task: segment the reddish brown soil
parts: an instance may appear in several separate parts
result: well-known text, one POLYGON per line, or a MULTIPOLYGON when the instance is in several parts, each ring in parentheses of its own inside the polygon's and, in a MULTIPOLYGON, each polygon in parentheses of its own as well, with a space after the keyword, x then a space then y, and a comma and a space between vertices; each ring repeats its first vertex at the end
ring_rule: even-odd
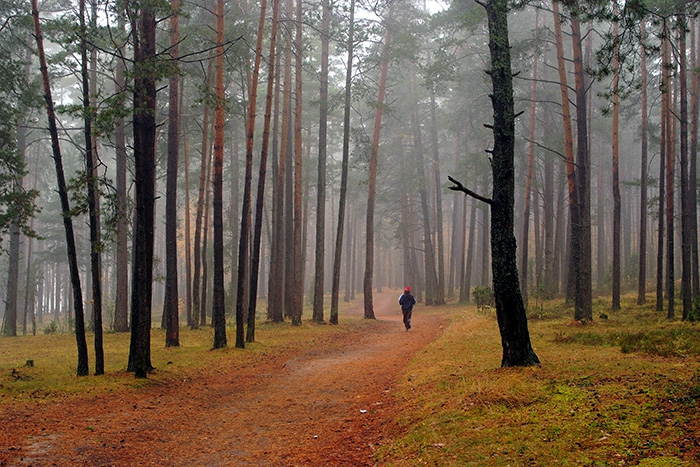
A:
MULTIPOLYGON (((415 313, 411 332, 404 331, 394 292, 375 295, 374 306, 378 321, 359 326, 357 331, 333 337, 329 342, 311 341, 303 351, 295 350, 259 358, 254 364, 213 369, 134 392, 57 400, 47 404, 0 407, 0 466, 120 466, 143 465, 180 466, 375 466, 374 451, 397 433, 396 419, 400 407, 392 395, 396 382, 404 376, 408 361, 438 335, 443 321, 438 317, 415 313)), ((363 313, 359 306, 353 313, 363 313)))

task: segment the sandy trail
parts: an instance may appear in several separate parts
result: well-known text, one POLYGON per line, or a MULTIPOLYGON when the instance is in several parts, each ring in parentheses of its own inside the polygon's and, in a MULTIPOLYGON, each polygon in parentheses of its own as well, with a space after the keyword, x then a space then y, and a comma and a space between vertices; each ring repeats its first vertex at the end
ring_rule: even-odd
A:
MULTIPOLYGON (((305 350, 282 353, 248 365, 233 365, 209 371, 195 378, 174 381, 129 394, 113 394, 56 401, 45 405, 0 408, 0 419, 4 420, 0 436, 0 466, 106 466, 110 465, 227 466, 373 466, 373 451, 395 432, 394 420, 398 409, 391 395, 396 381, 404 374, 409 360, 439 334, 443 321, 438 317, 415 312, 412 331, 404 332, 395 290, 375 295, 374 304, 377 321, 359 327, 358 331, 339 336, 332 343, 310 342, 305 350)), ((362 314, 361 304, 352 312, 362 314)))

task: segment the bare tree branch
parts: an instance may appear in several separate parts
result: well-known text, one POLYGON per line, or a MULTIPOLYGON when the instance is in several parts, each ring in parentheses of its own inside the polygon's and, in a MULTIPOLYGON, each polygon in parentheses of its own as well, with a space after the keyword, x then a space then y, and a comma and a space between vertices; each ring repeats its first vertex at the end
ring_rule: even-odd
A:
POLYGON ((479 194, 474 192, 463 186, 461 182, 458 181, 450 176, 448 178, 454 185, 454 186, 447 187, 451 190, 464 192, 465 194, 490 205, 492 204, 492 200, 479 194))

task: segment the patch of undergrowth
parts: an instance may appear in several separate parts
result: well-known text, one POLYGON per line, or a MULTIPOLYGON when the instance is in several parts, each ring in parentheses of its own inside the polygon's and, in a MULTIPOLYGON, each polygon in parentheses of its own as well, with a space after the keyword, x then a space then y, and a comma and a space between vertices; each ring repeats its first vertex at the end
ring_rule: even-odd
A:
POLYGON ((541 367, 499 369, 501 354, 500 339, 496 320, 472 309, 459 315, 437 340, 413 361, 405 379, 395 393, 404 408, 400 422, 403 435, 378 451, 377 458, 381 465, 396 466, 587 466, 596 467, 630 465, 674 467, 700 465, 700 421, 696 415, 700 405, 700 357, 686 341, 700 340, 693 325, 679 322, 670 323, 651 310, 642 307, 637 312, 631 297, 620 311, 596 310, 608 314, 608 320, 597 319, 585 325, 572 320, 573 310, 564 308, 558 312, 547 303, 543 305, 547 319, 530 320, 530 332, 534 349, 542 362, 541 367), (663 340, 675 340, 672 352, 663 352, 663 340))
POLYGON ((607 332, 585 331, 572 334, 555 336, 556 341, 562 343, 573 343, 589 345, 611 345, 618 346, 623 353, 640 352, 665 357, 675 357, 691 355, 700 355, 700 327, 671 327, 667 328, 642 330, 637 332, 607 332))

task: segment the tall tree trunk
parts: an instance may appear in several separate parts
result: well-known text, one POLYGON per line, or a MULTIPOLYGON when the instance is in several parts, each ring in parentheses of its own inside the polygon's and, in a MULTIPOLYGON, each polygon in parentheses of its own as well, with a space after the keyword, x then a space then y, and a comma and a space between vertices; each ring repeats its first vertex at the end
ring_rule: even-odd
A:
MULTIPOLYGON (((530 209, 534 161, 535 125, 537 89, 538 73, 538 65, 539 55, 536 50, 533 57, 532 72, 532 77, 531 94, 529 118, 529 137, 530 141, 528 147, 527 173, 525 184, 523 226, 521 248, 521 264, 519 270, 521 281, 521 286, 523 301, 526 308, 528 304, 528 263, 529 241, 530 219, 530 209)), ((535 19, 535 34, 534 41, 537 42, 537 33, 539 17, 539 9, 537 9, 535 19)))
POLYGON ((346 243, 346 260, 345 277, 344 298, 344 302, 349 302, 351 294, 351 286, 353 283, 353 278, 354 270, 353 266, 354 262, 354 235, 353 228, 354 224, 351 222, 355 217, 351 210, 347 225, 347 233, 348 240, 346 243))
POLYGON ((437 236, 437 271, 435 295, 434 297, 436 305, 441 305, 445 303, 444 254, 443 220, 442 191, 441 185, 439 149, 438 142, 437 109, 434 85, 432 85, 430 90, 431 141, 432 153, 432 166, 434 177, 436 196, 436 215, 435 219, 437 236))
MULTIPOLYGON (((163 313, 165 318, 166 328, 166 336, 165 343, 166 347, 179 347, 179 309, 177 265, 177 180, 179 153, 180 123, 179 106, 179 74, 176 70, 169 78, 168 126, 167 143, 166 198, 165 246, 166 250, 165 259, 166 263, 165 296, 163 313)), ((179 71, 179 0, 171 0, 170 35, 170 42, 169 53, 173 64, 179 71)))
MULTIPOLYGON (((554 247, 555 231, 555 215, 556 217, 554 206, 554 195, 555 191, 554 180, 554 156, 550 154, 545 154, 543 167, 544 173, 543 213, 544 235, 544 277, 543 281, 544 293, 545 298, 549 299, 553 298, 557 291, 557 277, 555 273, 554 247)), ((549 112, 545 112, 545 133, 549 133, 551 126, 552 120, 549 112)))
MULTIPOLYGON (((264 116, 264 120, 256 202, 255 224, 253 238, 253 248, 251 265, 249 306, 248 311, 248 324, 246 336, 246 342, 255 342, 255 321, 257 293, 261 250, 261 244, 267 163, 271 121, 273 90, 275 79, 275 66, 276 59, 275 54, 279 6, 280 0, 273 0, 273 15, 272 19, 269 55, 269 64, 264 116)), ((258 31, 258 55, 262 54, 262 40, 264 20, 265 0, 261 6, 260 24, 258 31)), ((257 78, 259 62, 257 58, 254 73, 254 84, 257 89, 257 78)), ((254 124, 253 120, 249 120, 250 126, 254 124)))
POLYGON ((95 352, 95 375, 104 375, 104 362, 102 316, 102 297, 101 249, 102 251, 98 209, 97 171, 95 167, 96 155, 96 147, 92 127, 93 119, 90 107, 91 102, 89 79, 89 67, 87 49, 87 30, 85 6, 85 0, 79 1, 80 31, 81 71, 82 88, 85 155, 87 178, 89 222, 90 228, 90 254, 93 309, 93 324, 95 336, 94 342, 95 352))
MULTIPOLYGON (((272 238, 270 250, 270 269, 268 284, 268 317, 274 322, 282 322, 284 318, 283 300, 284 280, 284 182, 285 169, 282 155, 286 154, 286 149, 283 145, 280 151, 278 149, 277 140, 279 133, 278 129, 279 125, 280 67, 280 54, 276 53, 276 66, 278 78, 276 78, 274 111, 275 117, 275 122, 273 130, 273 164, 272 217, 272 238)), ((281 138, 286 142, 286 137, 283 129, 281 138)))
MULTIPOLYGON (((292 96, 293 92, 292 85, 292 35, 290 32, 287 36, 287 49, 284 53, 289 54, 289 61, 285 63, 285 71, 290 72, 284 76, 288 80, 288 86, 285 86, 287 110, 287 126, 282 125, 282 133, 286 132, 285 147, 286 153, 285 176, 284 226, 285 236, 285 255, 284 308, 285 316, 293 320, 294 312, 295 294, 303 294, 303 290, 295 290, 295 268, 294 227, 293 219, 294 213, 294 158, 294 128, 292 120, 292 96)), ((292 18, 294 14, 294 0, 287 0, 287 12, 288 18, 292 18)))
MULTIPOLYGON (((251 300, 255 304, 256 290, 250 287, 248 280, 255 281, 250 271, 251 206, 252 190, 253 148, 257 99, 259 70, 262 51, 262 32, 264 28, 264 18, 267 2, 263 0, 257 38, 253 73, 249 80, 249 95, 246 131, 246 152, 243 197, 241 215, 241 224, 238 254, 238 277, 236 305, 236 348, 245 348, 245 334, 246 310, 251 300)), ((252 322, 252 331, 254 335, 255 310, 253 305, 252 316, 248 316, 249 330, 252 322)))
MULTIPOLYGON (((201 267, 201 251, 202 221, 204 209, 205 193, 207 182, 207 172, 209 164, 209 153, 208 155, 209 138, 208 134, 209 128, 209 116, 210 110, 208 102, 205 99, 203 114, 200 170, 197 208, 195 218, 195 226, 193 250, 193 274, 192 278, 193 314, 192 328, 197 328, 200 324, 200 303, 201 299, 200 295, 201 277, 200 273, 201 267)), ((212 60, 210 60, 207 72, 206 85, 207 93, 211 86, 212 60)))
MULTIPOLYGON (((569 95, 567 80, 567 75, 563 45, 563 34, 561 28, 561 18, 558 1, 552 1, 553 17, 553 22, 555 30, 555 39, 561 97, 562 113, 562 118, 564 130, 567 183, 568 189, 568 200, 570 213, 568 226, 569 234, 574 219, 578 219, 578 206, 575 176, 575 168, 573 144, 573 136, 569 95)), ((569 258, 567 266, 567 278, 572 279, 576 276, 572 272, 575 264, 572 258, 572 251, 566 256, 569 258)), ((573 298, 573 287, 567 286, 567 301, 573 298)), ((572 250, 574 246, 579 247, 572 243, 572 250)))
POLYGON ((592 321, 591 246, 590 196, 590 165, 588 144, 587 119, 587 95, 588 89, 583 65, 580 26, 578 19, 573 18, 571 22, 576 95, 576 112, 577 136, 575 182, 577 194, 576 199, 576 217, 572 219, 572 238, 571 245, 574 264, 575 298, 575 320, 592 321))
POLYGON ((204 210, 202 222, 202 235, 201 254, 202 270, 199 313, 199 320, 201 327, 207 324, 207 304, 209 280, 208 279, 208 269, 209 251, 208 247, 209 237, 209 228, 211 224, 210 210, 211 204, 210 198, 212 196, 210 187, 212 179, 212 164, 213 152, 212 147, 208 147, 208 153, 206 179, 206 187, 204 199, 204 210))
POLYGON ((470 298, 472 279, 473 260, 475 252, 476 233, 475 232, 477 212, 476 207, 476 202, 472 201, 470 212, 470 217, 469 236, 467 248, 467 253, 464 276, 462 283, 461 301, 466 302, 470 302, 470 298))
POLYGON ((666 136, 665 140, 666 150, 665 182, 666 220, 666 294, 668 301, 667 318, 672 319, 675 313, 674 306, 675 285, 674 268, 674 193, 675 159, 673 141, 676 133, 672 130, 672 114, 671 110, 672 94, 670 70, 671 64, 671 43, 670 30, 666 21, 664 21, 663 29, 662 54, 662 88, 666 102, 666 136))
POLYGON ((323 322, 324 280, 325 254, 325 221, 326 199, 326 176, 327 142, 328 98, 328 80, 330 21, 329 0, 323 0, 322 7, 321 54, 321 73, 320 77, 319 116, 318 166, 316 225, 315 264, 314 278, 313 319, 317 322, 323 322))
POLYGON ((231 297, 230 302, 235 304, 237 300, 237 292, 238 276, 237 272, 234 268, 238 263, 238 249, 235 247, 240 240, 240 213, 239 211, 241 198, 240 191, 240 140, 246 140, 238 135, 236 125, 230 125, 232 142, 231 153, 232 159, 229 165, 230 191, 230 204, 228 213, 231 245, 228 249, 230 253, 229 262, 231 266, 230 282, 229 287, 231 297))
POLYGON ((422 224, 423 228, 423 247, 425 264, 426 276, 425 305, 437 305, 442 304, 437 299, 438 278, 436 271, 435 251, 431 236, 429 204, 427 190, 429 185, 429 181, 425 173, 425 162, 423 154, 423 148, 420 125, 418 119, 416 109, 412 114, 413 140, 414 160, 415 158, 417 169, 417 175, 423 220, 422 224))
POLYGON ((302 0, 296 0, 296 34, 295 41, 296 45, 295 64, 295 100, 294 123, 294 161, 293 232, 294 268, 294 286, 292 324, 296 326, 301 325, 304 292, 303 257, 304 252, 303 245, 304 239, 302 233, 303 222, 302 201, 302 183, 303 179, 302 166, 303 153, 302 148, 302 57, 303 53, 302 32, 302 0))
POLYGON ((688 199, 690 219, 690 228, 692 292, 692 297, 697 298, 700 294, 700 274, 698 236, 697 199, 697 164, 699 120, 700 114, 700 71, 698 67, 698 49, 699 45, 697 41, 698 16, 692 20, 690 48, 691 52, 690 60, 691 78, 691 110, 690 149, 688 199))
POLYGON ((647 89, 646 41, 645 18, 640 23, 641 71, 641 154, 640 213, 638 288, 637 304, 642 306, 646 301, 646 275, 647 253, 647 190, 648 168, 648 124, 647 89))
POLYGON ((131 341, 128 371, 134 371, 136 378, 146 378, 148 371, 152 369, 150 351, 151 305, 153 274, 155 193, 156 80, 154 76, 156 71, 156 24, 155 11, 149 8, 145 8, 140 11, 138 24, 132 24, 132 29, 135 33, 134 40, 134 60, 136 67, 134 78, 134 109, 133 113, 135 196, 135 215, 132 245, 133 254, 132 269, 131 318, 131 341))
MULTIPOLYGON (((116 200, 117 204, 116 247, 116 284, 114 329, 119 332, 125 332, 129 330, 128 315, 128 294, 129 290, 128 265, 128 231, 129 227, 127 195, 127 166, 126 135, 124 117, 118 114, 115 119, 114 132, 116 168, 116 200)), ((125 93, 124 62, 120 58, 116 63, 115 76, 115 94, 125 93)), ((123 15, 118 16, 118 31, 123 32, 125 28, 123 15)), ((119 43, 115 48, 122 50, 123 46, 119 43)))
MULTIPOLYGON (((10 243, 8 261, 8 273, 4 315, 3 318, 2 335, 16 337, 17 335, 17 317, 18 304, 20 249, 20 227, 19 222, 13 220, 10 229, 10 243)), ((18 175, 13 182, 13 192, 18 193, 23 190, 23 183, 22 176, 18 175)))
POLYGON ((376 107, 374 121, 369 164, 368 192, 366 226, 366 245, 365 268, 363 284, 364 300, 364 319, 375 319, 373 305, 372 290, 374 259, 374 223, 375 203, 378 157, 382 114, 386 91, 386 85, 389 61, 389 53, 391 42, 391 11, 385 23, 385 30, 384 43, 380 68, 380 74, 376 107))
POLYGON ((662 72, 661 83, 661 87, 660 132, 659 176, 658 207, 658 219, 656 281, 656 311, 663 311, 663 298, 664 260, 665 232, 665 194, 666 150, 667 129, 666 120, 668 119, 667 104, 667 94, 664 85, 665 79, 662 72))
MULTIPOLYGON (((352 67, 354 55, 354 20, 355 0, 351 0, 347 48, 346 75, 344 98, 343 143, 341 169, 341 182, 338 213, 338 221, 334 254, 330 319, 330 324, 338 324, 338 309, 340 282, 340 272, 342 256, 343 236, 345 228, 345 218, 347 191, 349 156, 351 99, 352 67)), ((349 265, 350 259, 348 254, 345 262, 349 265)), ((346 267, 346 285, 349 280, 346 267)), ((347 300, 347 286, 346 288, 346 302, 347 300)))
MULTIPOLYGON (((490 221, 489 216, 490 212, 488 209, 482 208, 481 236, 481 268, 482 266, 481 275, 481 287, 489 287, 491 284, 489 278, 489 248, 490 240, 489 242, 490 221)), ((484 180, 484 190, 486 191, 489 185, 488 181, 484 180)))
POLYGON ((526 314, 519 286, 513 220, 514 214, 514 169, 515 121, 509 39, 508 41, 507 0, 488 0, 485 5, 488 17, 489 39, 489 48, 491 56, 491 65, 490 74, 493 88, 492 101, 494 120, 493 128, 494 144, 492 154, 493 191, 490 206, 492 213, 491 236, 494 295, 503 351, 502 367, 539 365, 539 359, 531 347, 526 314))
MULTIPOLYGON (((26 334, 27 322, 27 317, 30 316, 32 320, 32 335, 36 335, 36 287, 37 277, 33 270, 33 238, 29 236, 28 240, 27 251, 26 281, 25 283, 24 318, 23 334, 26 334)), ((17 145, 19 153, 24 155, 26 151, 26 127, 22 123, 18 129, 18 140, 17 145)), ((39 157, 36 158, 34 173, 33 190, 36 190, 38 179, 38 169, 39 157)), ((34 231, 34 218, 32 217, 30 224, 30 230, 34 231)))
POLYGON ((697 210, 697 206, 689 204, 689 175, 697 177, 697 174, 688 174, 688 120, 687 91, 686 20, 683 16, 679 15, 677 19, 678 23, 679 42, 678 53, 679 60, 680 120, 680 176, 681 226, 681 260, 682 264, 681 281, 682 316, 684 320, 688 319, 692 307, 691 262, 691 226, 690 222, 691 210, 697 210))
POLYGON ((52 151, 56 173, 63 220, 73 296, 76 341, 78 354, 77 375, 84 376, 88 374, 89 370, 82 295, 73 227, 64 173, 56 119, 51 91, 48 71, 41 30, 37 0, 31 0, 35 37, 39 58, 43 87, 51 139, 52 151))
POLYGON ((466 263, 467 237, 466 239, 467 231, 467 199, 465 196, 462 201, 461 212, 460 238, 461 245, 459 249, 460 250, 460 254, 458 266, 459 290, 459 294, 458 299, 459 303, 464 303, 468 301, 468 293, 465 293, 466 263))
MULTIPOLYGON (((621 264, 620 238, 621 234, 621 206, 619 172, 619 64, 618 21, 613 21, 613 54, 612 113, 612 184, 613 206, 613 260, 612 283, 612 311, 620 310, 621 264)), ((613 6, 614 14, 617 14, 617 7, 613 6)))
MULTIPOLYGON (((187 324, 191 329, 194 324, 193 312, 192 279, 192 250, 191 227, 190 192, 190 169, 188 123, 187 117, 183 118, 184 135, 183 150, 184 162, 185 204, 184 209, 185 263, 186 301, 186 316, 187 324)), ((180 93, 181 98, 180 102, 182 105, 182 97, 184 93, 180 93)), ((183 79, 182 87, 185 88, 183 79)))
POLYGON ((452 202, 452 217, 450 230, 451 230, 449 238, 450 242, 449 266, 447 285, 447 298, 453 298, 455 295, 455 284, 456 274, 459 269, 459 265, 461 252, 464 252, 464 247, 460 233, 460 227, 462 223, 459 200, 459 196, 455 192, 452 202))
POLYGON ((227 347, 225 308, 223 220, 223 161, 225 125, 224 120, 224 110, 225 98, 223 78, 224 72, 224 0, 217 0, 217 19, 216 23, 217 39, 217 53, 215 67, 215 91, 216 95, 215 109, 213 167, 213 264, 213 293, 212 322, 214 329, 214 337, 213 348, 218 349, 227 347))

